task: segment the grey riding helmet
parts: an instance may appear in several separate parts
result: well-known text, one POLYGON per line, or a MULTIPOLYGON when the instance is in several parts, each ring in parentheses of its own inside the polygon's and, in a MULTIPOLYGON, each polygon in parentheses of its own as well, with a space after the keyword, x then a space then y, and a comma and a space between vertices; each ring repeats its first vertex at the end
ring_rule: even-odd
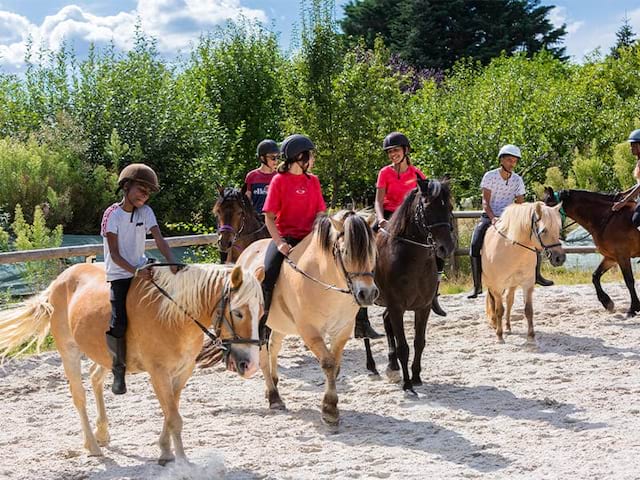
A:
POLYGON ((315 149, 315 145, 307 136, 299 134, 294 134, 285 138, 280 147, 281 154, 288 160, 294 160, 301 153, 305 151, 310 151, 315 149))
POLYGON ((640 129, 636 129, 630 133, 628 140, 629 143, 640 143, 640 129))

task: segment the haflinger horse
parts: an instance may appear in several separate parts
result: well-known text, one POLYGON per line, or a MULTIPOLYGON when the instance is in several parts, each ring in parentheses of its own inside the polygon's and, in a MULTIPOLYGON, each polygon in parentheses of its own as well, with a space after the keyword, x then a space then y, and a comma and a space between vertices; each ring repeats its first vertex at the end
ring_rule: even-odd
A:
POLYGON ((495 225, 487 230, 481 254, 482 262, 482 283, 487 286, 486 311, 489 322, 496 331, 498 341, 504 344, 502 319, 505 315, 506 331, 511 334, 510 316, 516 288, 521 287, 523 291, 525 304, 525 314, 528 324, 527 340, 533 343, 535 335, 533 325, 533 294, 535 283, 535 271, 538 250, 544 252, 553 266, 561 266, 566 259, 560 240, 561 219, 560 214, 560 205, 553 207, 546 206, 542 201, 533 203, 513 204, 506 208, 495 225), (507 292, 506 305, 506 316, 503 301, 504 292, 507 292))
POLYGON ((620 268, 626 285, 630 294, 630 306, 626 315, 631 317, 640 311, 640 301, 636 292, 634 279, 631 263, 631 258, 640 257, 640 232, 632 225, 632 217, 635 205, 629 202, 616 212, 612 211, 613 204, 621 198, 620 194, 609 194, 578 190, 562 190, 556 194, 551 187, 546 187, 545 191, 544 200, 547 205, 555 205, 561 201, 562 207, 566 214, 590 233, 599 252, 604 258, 591 276, 599 300, 606 309, 613 313, 614 303, 610 297, 603 289, 601 283, 602 275, 617 264, 620 268))
MULTIPOLYGON (((127 330, 127 373, 147 371, 164 415, 164 424, 159 439, 160 452, 159 463, 164 464, 175 459, 186 461, 181 435, 183 422, 178 410, 181 392, 194 369, 195 359, 203 345, 203 333, 195 321, 212 329, 222 348, 226 349, 227 367, 247 379, 257 372, 259 364, 258 323, 263 310, 263 298, 260 283, 264 272, 257 270, 257 277, 247 273, 240 267, 193 264, 174 275, 166 268, 154 268, 154 284, 134 277, 127 298, 128 325, 127 330), (171 450, 172 441, 176 455, 171 450)), ((107 350, 105 336, 110 320, 110 293, 103 264, 75 264, 58 276, 45 291, 29 300, 24 306, 0 313, 0 356, 5 356, 28 340, 41 344, 50 330, 60 354, 75 406, 80 417, 86 447, 91 455, 102 455, 100 445, 107 445, 110 439, 103 395, 103 382, 111 366, 111 357, 107 350), (93 361, 90 372, 98 413, 96 431, 92 432, 86 409, 86 394, 82 383, 81 360, 83 353, 93 361)))
MULTIPOLYGON (((375 281, 381 292, 376 304, 386 307, 383 318, 389 348, 387 374, 393 381, 402 365, 403 391, 416 395, 413 386, 421 385, 421 358, 425 344, 426 328, 433 300, 437 292, 438 275, 435 256, 445 259, 450 256, 455 247, 452 225, 452 208, 448 178, 442 181, 418 179, 418 186, 408 194, 403 203, 393 214, 386 229, 379 229, 376 240, 378 255, 375 270, 375 281), (406 310, 413 310, 415 318, 414 355, 410 377, 408 367, 409 349, 405 334, 403 317, 406 310)), ((377 375, 375 363, 370 348, 369 342, 365 341, 367 356, 367 368, 377 375)))
POLYGON ((257 240, 269 237, 269 233, 264 223, 257 213, 248 197, 239 189, 228 187, 219 187, 219 196, 213 208, 213 212, 216 217, 218 225, 218 251, 227 253, 227 263, 234 263, 247 246, 257 240))
MULTIPOLYGON (((293 248, 287 260, 283 264, 273 294, 273 298, 266 325, 271 329, 267 348, 262 348, 260 354, 260 366, 264 375, 267 398, 271 409, 285 409, 277 387, 278 382, 277 359, 285 335, 296 335, 301 337, 305 344, 317 358, 326 378, 324 396, 322 402, 322 420, 329 425, 337 425, 339 421, 338 398, 336 388, 336 377, 339 371, 344 347, 353 332, 355 316, 359 306, 371 305, 378 296, 378 289, 372 279, 376 256, 374 235, 368 222, 353 211, 341 211, 329 217, 321 217, 317 219, 312 232, 300 243, 293 248)), ((261 240, 250 245, 241 255, 237 263, 250 271, 263 266, 266 250, 270 240, 261 240)))

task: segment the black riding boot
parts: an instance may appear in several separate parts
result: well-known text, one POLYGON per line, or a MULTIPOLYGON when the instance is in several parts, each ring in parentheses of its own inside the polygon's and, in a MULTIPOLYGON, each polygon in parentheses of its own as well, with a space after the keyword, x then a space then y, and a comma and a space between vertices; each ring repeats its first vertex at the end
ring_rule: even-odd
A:
POLYGON ((367 338, 375 340, 384 336, 376 332, 372 327, 369 320, 367 311, 367 307, 361 307, 358 311, 356 318, 354 332, 354 338, 367 338))
POLYGON ((442 274, 441 272, 438 272, 438 282, 436 288, 436 294, 432 302, 431 309, 435 314, 441 316, 446 317, 447 313, 443 310, 438 301, 439 293, 440 278, 442 274))
POLYGON ((482 285, 481 278, 482 272, 481 261, 481 257, 474 257, 470 257, 471 263, 472 276, 474 285, 474 290, 466 297, 471 299, 475 298, 482 293, 482 285))
POLYGON ((269 290, 265 289, 263 284, 264 311, 263 315, 260 319, 259 324, 259 337, 262 343, 266 343, 268 341, 269 335, 271 331, 266 325, 269 313, 270 306, 272 301, 273 290, 269 290))
POLYGON ((126 341, 124 337, 120 338, 115 338, 107 332, 106 337, 107 347, 112 356, 112 372, 114 377, 112 385, 112 392, 117 395, 126 393, 125 375, 126 367, 126 341))
POLYGON ((542 260, 541 255, 538 251, 537 256, 536 271, 536 278, 535 283, 542 286, 550 286, 554 285, 554 281, 546 279, 541 275, 541 264, 542 260))

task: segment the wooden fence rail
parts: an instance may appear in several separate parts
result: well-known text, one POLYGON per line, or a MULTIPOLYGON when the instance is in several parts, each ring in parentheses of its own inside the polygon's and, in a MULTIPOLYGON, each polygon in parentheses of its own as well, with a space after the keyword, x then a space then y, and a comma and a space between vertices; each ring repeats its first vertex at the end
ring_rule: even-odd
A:
MULTIPOLYGON (((0 264, 7 264, 31 261, 45 260, 74 257, 91 257, 103 254, 103 244, 84 245, 43 249, 0 253, 0 264)), ((172 237, 165 237, 171 247, 179 247, 216 244, 218 238, 217 234, 208 234, 204 235, 195 235, 172 237)), ((458 233, 458 219, 480 218, 482 211, 454 211, 453 215, 455 220, 454 229, 458 233)), ((565 246, 565 252, 578 254, 597 253, 596 246, 565 246)), ((469 248, 459 248, 455 249, 455 256, 467 256, 469 248)), ((147 240, 145 248, 150 249, 156 248, 154 240, 147 240)), ((456 269, 456 259, 452 257, 451 262, 452 269, 456 269)))

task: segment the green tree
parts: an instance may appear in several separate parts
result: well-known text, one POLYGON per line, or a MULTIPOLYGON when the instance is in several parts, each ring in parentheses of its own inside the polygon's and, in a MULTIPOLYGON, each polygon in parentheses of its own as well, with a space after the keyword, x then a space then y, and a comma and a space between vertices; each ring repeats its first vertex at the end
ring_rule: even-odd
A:
POLYGON ((342 22, 343 30, 347 35, 364 38, 368 46, 372 46, 375 35, 381 35, 390 48, 412 64, 421 67, 441 69, 451 68, 458 59, 470 57, 485 64, 503 51, 509 54, 523 52, 529 56, 546 49, 559 58, 564 58, 564 48, 561 44, 566 33, 565 25, 555 29, 548 17, 552 5, 540 5, 540 0, 402 0, 395 2, 387 0, 352 0, 345 8, 345 17, 342 22))
POLYGON ((635 33, 630 23, 629 18, 625 15, 623 22, 619 29, 616 32, 616 42, 611 48, 610 54, 615 58, 619 58, 619 52, 621 49, 631 47, 636 41, 635 37, 635 33))

